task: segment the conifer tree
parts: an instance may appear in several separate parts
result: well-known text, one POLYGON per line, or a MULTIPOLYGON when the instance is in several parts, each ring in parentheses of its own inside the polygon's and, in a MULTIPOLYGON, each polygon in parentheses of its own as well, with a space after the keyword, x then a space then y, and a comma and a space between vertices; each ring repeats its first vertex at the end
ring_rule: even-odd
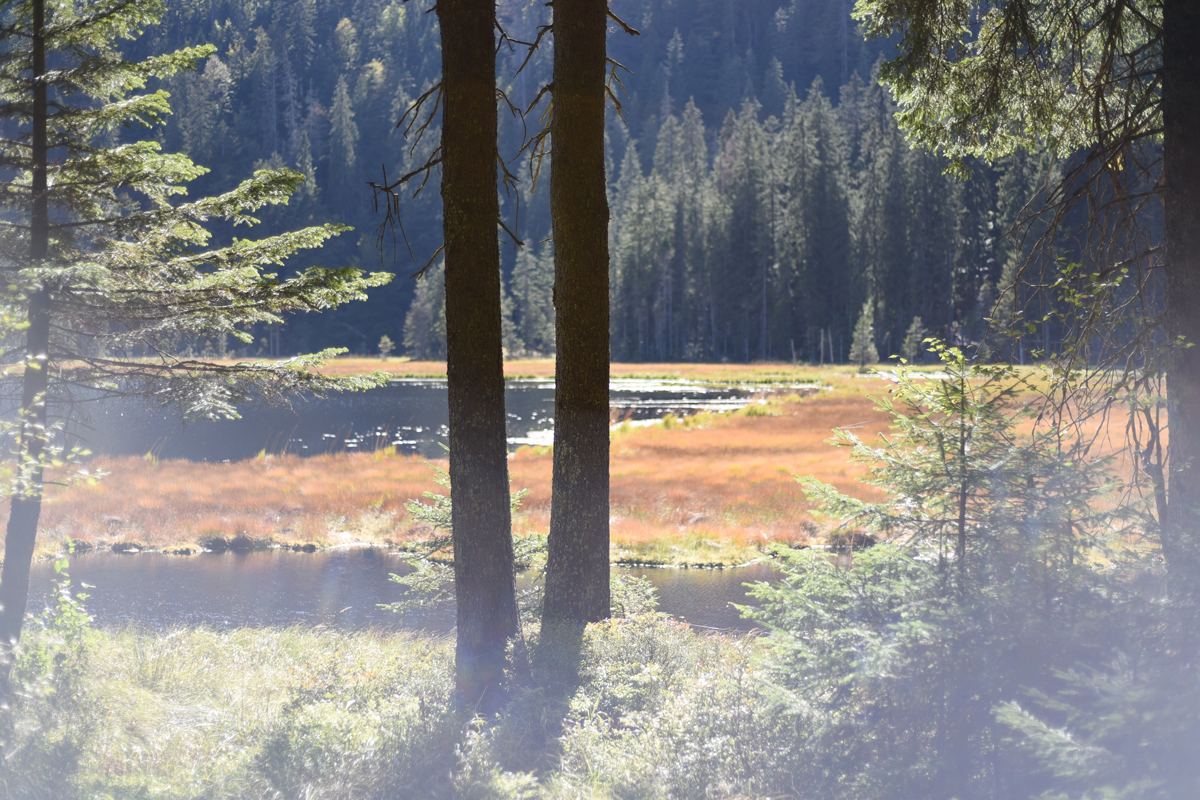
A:
POLYGON ((405 318, 403 343, 409 355, 416 360, 440 360, 446 357, 445 283, 444 261, 440 260, 427 269, 417 280, 417 286, 414 298, 405 318))
POLYGON ((902 355, 910 364, 915 363, 919 360, 923 361, 926 349, 925 340, 929 335, 921 316, 915 316, 906 331, 902 346, 902 355))
POLYGON ((340 75, 334 91, 330 115, 330 142, 332 169, 339 177, 339 183, 346 190, 353 184, 352 176, 356 173, 358 162, 357 150, 359 139, 359 128, 355 121, 355 116, 345 75, 340 75))
POLYGON ((554 266, 550 242, 544 242, 535 254, 530 247, 523 248, 516 257, 511 284, 516 331, 527 353, 546 355, 554 353, 555 341, 554 312, 552 297, 554 266))
POLYGON ((864 371, 868 365, 878 363, 879 357, 874 341, 874 313, 872 300, 868 300, 864 304, 854 328, 849 357, 851 362, 858 365, 860 371, 864 371))
POLYGON ((554 7, 554 55, 551 182, 550 189, 555 244, 556 376, 553 492, 546 572, 544 624, 563 623, 573 626, 606 618, 610 612, 609 521, 609 299, 608 206, 604 143, 607 1, 603 0, 575 0, 554 7))
POLYGON ((498 709, 503 697, 507 644, 518 628, 513 561, 504 392, 502 300, 498 241, 496 60, 494 39, 495 7, 491 0, 441 0, 436 6, 441 35, 443 124, 441 150, 449 418, 449 446, 456 603, 456 693, 461 703, 489 713, 498 709))
POLYGON ((12 649, 21 632, 47 467, 60 464, 60 449, 53 440, 47 405, 81 387, 98 394, 142 395, 178 407, 189 417, 235 417, 239 401, 296 390, 322 391, 375 385, 371 379, 331 379, 314 370, 334 350, 275 363, 214 364, 175 357, 178 345, 229 337, 250 343, 252 325, 279 323, 289 312, 318 310, 363 297, 363 289, 386 282, 388 275, 365 277, 355 270, 314 268, 284 279, 275 272, 296 251, 316 247, 346 229, 333 223, 256 241, 241 239, 214 245, 206 225, 212 219, 251 226, 256 209, 283 203, 300 187, 304 177, 288 170, 262 171, 224 195, 179 203, 187 183, 205 172, 184 156, 162 153, 156 141, 121 142, 118 134, 124 125, 158 125, 169 110, 165 91, 142 91, 147 81, 190 69, 212 49, 198 46, 134 63, 121 57, 118 45, 158 19, 163 3, 152 0, 27 0, 6 5, 0 15, 0 112, 10 136, 0 140, 0 161, 13 178, 0 185, 0 270, 4 275, 7 336, 25 339, 15 361, 22 369, 21 417, 15 428, 16 471, 4 488, 11 498, 0 592, 0 691, 6 693, 12 649))

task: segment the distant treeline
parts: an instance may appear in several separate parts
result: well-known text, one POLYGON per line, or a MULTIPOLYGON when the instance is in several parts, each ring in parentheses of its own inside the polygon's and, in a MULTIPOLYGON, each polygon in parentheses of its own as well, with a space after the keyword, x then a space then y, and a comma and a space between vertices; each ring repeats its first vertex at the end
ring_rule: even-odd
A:
MULTIPOLYGON (((943 176, 944 160, 909 148, 892 118, 893 105, 871 76, 887 43, 863 43, 845 0, 613 0, 612 9, 642 34, 635 38, 613 27, 609 52, 634 73, 618 72, 624 120, 609 114, 614 359, 847 360, 854 323, 867 300, 875 304, 875 335, 880 354, 896 353, 915 316, 933 333, 961 341, 978 340, 1013 254, 1004 235, 1033 191, 1038 166, 1025 156, 992 168, 978 164, 973 180, 962 182, 943 176)), ((437 119, 417 146, 395 126, 414 99, 436 83, 440 62, 436 19, 419 0, 168 0, 167 18, 132 46, 143 55, 207 41, 218 51, 195 72, 169 82, 175 114, 159 135, 167 149, 184 151, 212 171, 195 191, 225 189, 263 165, 289 165, 310 176, 303 194, 264 220, 275 231, 316 221, 343 221, 357 228, 318 255, 323 264, 391 270, 398 278, 365 303, 341 311, 293 318, 282 330, 260 332, 264 352, 284 354, 334 345, 370 353, 385 333, 418 356, 437 357, 443 347, 438 264, 419 282, 408 278, 434 254, 442 236, 437 174, 415 199, 404 195, 401 230, 382 230, 367 181, 396 177, 421 164, 438 140, 437 119)), ((529 162, 516 153, 536 127, 544 101, 525 123, 502 107, 502 147, 520 181, 515 191, 501 192, 505 218, 525 247, 502 241, 507 345, 512 354, 553 351, 552 269, 547 161, 534 188, 529 162)), ((524 47, 500 49, 502 86, 513 106, 525 109, 548 79, 552 58, 546 43, 519 76, 524 47)), ((500 0, 500 20, 511 39, 531 42, 550 10, 521 0, 500 0)))

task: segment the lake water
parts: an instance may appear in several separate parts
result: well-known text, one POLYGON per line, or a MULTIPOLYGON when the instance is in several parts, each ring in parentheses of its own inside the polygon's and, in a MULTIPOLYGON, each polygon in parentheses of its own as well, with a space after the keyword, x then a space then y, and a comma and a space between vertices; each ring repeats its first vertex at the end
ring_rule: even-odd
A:
MULTIPOLYGON (((388 630, 415 629, 442 632, 454 628, 454 604, 400 615, 377 607, 403 598, 404 587, 389 580, 389 573, 405 573, 410 569, 400 554, 376 548, 347 548, 308 554, 279 551, 174 556, 155 553, 128 555, 100 553, 75 556, 68 569, 76 591, 90 593, 85 605, 99 626, 121 626, 132 623, 158 628, 202 625, 222 629, 238 627, 327 626, 345 629, 372 627, 388 630)), ((743 567, 723 570, 640 568, 614 568, 649 578, 659 592, 659 609, 695 626, 727 630, 749 630, 755 626, 741 618, 730 602, 746 603, 744 582, 772 579, 774 573, 769 563, 762 562, 743 567)), ((37 613, 50 602, 55 574, 51 563, 34 564, 29 609, 37 613)))
MULTIPOLYGON (((153 454, 160 458, 216 461, 249 459, 260 452, 308 455, 390 446, 426 457, 443 457, 449 430, 446 380, 398 379, 381 388, 355 393, 333 394, 326 398, 294 400, 290 407, 253 404, 243 407, 241 420, 184 422, 178 414, 135 398, 114 398, 79 404, 69 429, 73 441, 78 440, 95 454, 116 456, 153 454)), ((612 420, 639 421, 706 411, 731 411, 752 402, 750 389, 719 387, 683 381, 616 379, 610 385, 612 420)), ((545 380, 515 380, 505 382, 509 447, 552 444, 555 383, 545 380)))

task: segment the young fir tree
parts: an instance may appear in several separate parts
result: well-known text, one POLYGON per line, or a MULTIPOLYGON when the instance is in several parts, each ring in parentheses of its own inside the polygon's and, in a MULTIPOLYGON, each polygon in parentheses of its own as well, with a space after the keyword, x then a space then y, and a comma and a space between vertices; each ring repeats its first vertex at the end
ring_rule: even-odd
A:
MULTIPOLYGON (((1149 664, 1112 656, 1123 635, 1113 623, 1135 606, 1119 582, 1132 571, 1125 539, 1141 509, 1107 501, 1115 486, 1109 460, 1088 455, 1093 442, 1069 425, 1038 414, 1036 382, 1023 381, 1012 366, 972 364, 960 349, 933 344, 946 377, 921 381, 904 367, 878 408, 892 420, 889 435, 868 441, 839 429, 834 440, 849 449, 851 460, 868 467, 864 482, 881 490, 879 502, 864 502, 808 477, 799 479, 835 535, 869 533, 885 543, 854 555, 850 568, 830 562, 826 555, 784 549, 778 554, 783 580, 754 588, 762 607, 750 613, 772 631, 767 665, 781 702, 795 713, 803 773, 792 779, 822 789, 820 797, 889 800, 916 797, 1176 797, 1182 794, 1140 791, 1057 794, 1062 777, 1080 769, 1082 745, 1054 750, 1059 762, 1041 774, 1017 758, 1009 728, 1018 728, 1027 740, 1045 736, 1013 703, 1040 703, 1060 713, 1072 704, 1097 703, 1068 673, 1090 674, 1081 661, 1135 663, 1142 674, 1155 674, 1149 664), (1054 702, 1039 687, 1056 692, 1054 702)), ((1157 734, 1143 738, 1149 719, 1110 708, 1088 720, 1098 744, 1145 752, 1144 740, 1166 745, 1157 734)), ((1145 760, 1159 776, 1175 771, 1157 753, 1177 753, 1169 745, 1145 760)), ((1095 784, 1134 785, 1127 774, 1107 770, 1095 784)), ((1181 714, 1194 727, 1194 704, 1181 714)), ((1108 756, 1089 744, 1088 759, 1108 756)))
POLYGON ((860 371, 864 371, 868 364, 873 364, 879 362, 879 355, 874 343, 874 314, 872 301, 868 299, 864 304, 858 320, 855 325, 849 356, 851 362, 859 366, 860 371))
POLYGON ((7 340, 24 339, 9 361, 22 375, 21 421, 14 426, 15 471, 4 488, 11 498, 0 592, 0 694, 5 694, 12 649, 21 632, 46 468, 61 463, 48 420, 48 403, 69 402, 72 393, 139 395, 179 407, 188 417, 237 417, 236 404, 253 396, 273 397, 292 390, 326 391, 374 385, 372 378, 330 379, 314 369, 335 350, 275 363, 213 364, 176 357, 180 346, 230 339, 251 343, 253 325, 280 323, 288 312, 318 310, 363 297, 363 289, 386 282, 388 275, 364 276, 352 269, 313 269, 282 279, 274 271, 299 250, 316 247, 345 228, 329 224, 255 241, 242 239, 214 246, 206 224, 213 220, 252 225, 256 209, 286 202, 304 178, 291 170, 263 171, 222 196, 180 202, 187 182, 206 172, 182 155, 164 154, 154 140, 122 143, 118 134, 123 126, 156 126, 169 111, 166 92, 142 91, 147 82, 191 68, 212 49, 199 46, 133 63, 122 58, 117 45, 158 20, 163 4, 154 0, 27 0, 5 5, 0 16, 0 116, 6 136, 0 140, 0 269, 3 273, 3 320, 7 340))
POLYGON ((445 293, 444 261, 440 260, 425 271, 418 281, 413 300, 405 319, 403 343, 409 356, 417 360, 440 360, 446 357, 445 293))
POLYGON ((919 358, 923 362, 926 348, 924 343, 929 334, 920 315, 913 318, 906 332, 902 347, 903 357, 910 363, 916 363, 919 358))
POLYGON ((516 330, 525 351, 529 354, 547 355, 554 353, 555 341, 554 312, 552 297, 554 274, 554 264, 551 244, 544 241, 536 255, 531 247, 522 248, 516 257, 511 284, 516 330))

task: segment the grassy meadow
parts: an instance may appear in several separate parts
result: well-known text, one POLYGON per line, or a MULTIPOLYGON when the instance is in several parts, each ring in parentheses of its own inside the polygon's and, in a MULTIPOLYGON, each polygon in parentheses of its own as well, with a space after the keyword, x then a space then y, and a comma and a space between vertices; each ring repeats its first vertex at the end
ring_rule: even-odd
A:
POLYGON ((26 636, 26 653, 50 656, 54 672, 38 672, 39 658, 27 657, 17 669, 27 682, 8 731, 0 730, 6 757, 0 764, 0 797, 35 798, 632 798, 725 796, 781 796, 797 756, 788 722, 772 707, 753 656, 761 649, 756 639, 700 635, 683 625, 651 614, 589 626, 581 644, 579 682, 559 688, 536 672, 522 678, 510 704, 497 718, 472 720, 452 703, 454 643, 430 636, 300 629, 264 630, 87 631, 85 643, 70 643, 34 626, 26 636))
MULTIPOLYGON (((874 491, 856 482, 862 470, 847 463, 845 450, 827 444, 833 428, 847 425, 868 438, 887 427, 869 396, 887 393, 887 381, 857 376, 848 368, 822 370, 777 365, 614 365, 614 373, 757 384, 763 391, 752 405, 731 414, 706 414, 649 425, 619 425, 614 429, 612 456, 612 553, 614 561, 683 564, 737 564, 757 557, 769 542, 806 543, 821 534, 794 474, 811 474, 867 500, 874 491)), ((186 553, 231 544, 318 548, 354 543, 401 544, 426 534, 405 511, 405 504, 439 488, 426 459, 382 450, 302 458, 270 455, 234 463, 202 463, 131 458, 96 458, 90 466, 104 474, 98 481, 51 488, 42 518, 40 546, 44 555, 62 551, 68 536, 82 547, 125 547, 186 553)), ((510 458, 511 486, 530 491, 514 523, 517 534, 548 531, 552 454, 548 448, 523 448, 510 458)), ((553 361, 509 363, 508 372, 521 375, 552 374, 553 361)), ((392 361, 382 362, 399 370, 435 372, 445 364, 392 361)), ((360 359, 348 363, 359 372, 381 361, 360 359)))

